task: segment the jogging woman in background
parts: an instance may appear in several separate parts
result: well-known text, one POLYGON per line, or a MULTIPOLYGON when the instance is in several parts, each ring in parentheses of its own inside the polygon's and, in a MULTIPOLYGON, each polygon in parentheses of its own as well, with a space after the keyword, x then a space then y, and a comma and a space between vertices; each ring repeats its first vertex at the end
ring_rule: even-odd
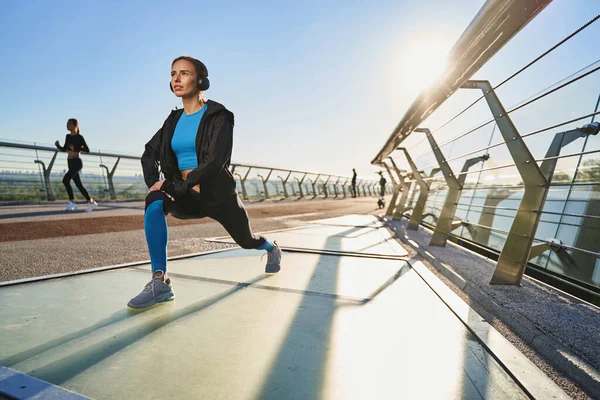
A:
POLYGON ((266 250, 268 255, 265 273, 275 273, 280 270, 281 252, 277 244, 252 233, 247 213, 237 194, 235 181, 229 170, 233 141, 234 115, 221 104, 204 98, 203 93, 210 85, 206 65, 193 57, 181 56, 172 61, 170 87, 176 96, 182 99, 183 109, 172 111, 158 131, 146 145, 141 160, 145 182, 150 189, 146 199, 144 227, 152 268, 152 278, 140 294, 129 301, 128 306, 134 308, 148 307, 174 298, 171 282, 167 275, 167 245, 168 237, 166 217, 169 213, 179 219, 196 219, 209 217, 219 222, 239 246, 248 249, 266 250), (166 179, 160 180, 160 171, 166 179))
POLYGON ((66 135, 64 147, 56 140, 55 144, 60 151, 68 151, 68 171, 64 176, 62 181, 65 187, 69 197, 69 202, 66 211, 72 211, 76 209, 77 205, 74 201, 74 194, 70 182, 71 178, 81 193, 87 200, 87 205, 86 212, 90 212, 97 207, 97 203, 92 199, 82 183, 79 174, 83 166, 80 156, 80 152, 88 152, 90 151, 83 137, 80 133, 79 127, 77 119, 72 118, 67 121, 66 126, 70 133, 66 135))

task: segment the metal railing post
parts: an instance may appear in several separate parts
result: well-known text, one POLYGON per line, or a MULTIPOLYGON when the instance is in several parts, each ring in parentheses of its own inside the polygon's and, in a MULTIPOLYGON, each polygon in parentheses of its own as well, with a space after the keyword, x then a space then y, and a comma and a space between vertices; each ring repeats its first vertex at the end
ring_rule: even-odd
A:
POLYGON ((401 219, 405 210, 408 196, 410 189, 411 183, 410 181, 412 173, 403 174, 402 171, 397 166, 395 162, 392 157, 388 157, 392 163, 392 165, 397 174, 399 178, 399 183, 401 195, 396 207, 396 210, 393 215, 393 219, 397 220, 401 219))
POLYGON ((419 128, 414 131, 425 133, 448 186, 448 192, 439 218, 429 244, 436 246, 445 246, 448 237, 452 230, 456 228, 456 224, 454 224, 454 217, 464 184, 466 177, 465 172, 473 165, 479 162, 487 160, 490 156, 486 155, 466 160, 461 172, 460 177, 457 179, 428 128, 419 128))
POLYGON ((302 192, 302 185, 304 182, 304 180, 308 174, 305 173, 303 177, 298 182, 298 188, 300 191, 300 198, 303 198, 304 196, 304 194, 302 192))
POLYGON ((46 189, 46 193, 48 201, 53 201, 56 199, 53 192, 51 184, 50 177, 51 171, 55 161, 58 151, 55 151, 47 169, 44 163, 40 160, 34 160, 34 162, 40 164, 43 172, 46 189))
POLYGON ((424 207, 428 196, 429 190, 429 185, 424 181, 422 176, 411 157, 406 148, 400 147, 396 149, 403 151, 413 173, 415 179, 420 188, 419 198, 412 212, 410 220, 408 224, 407 229, 412 230, 417 230, 422 218, 424 207))
POLYGON ((334 194, 334 198, 338 198, 339 194, 338 192, 337 185, 338 185, 341 178, 342 177, 338 177, 337 181, 333 184, 334 194))
POLYGON ((417 191, 417 187, 418 185, 415 179, 414 174, 411 173, 410 177, 409 198, 408 198, 404 208, 404 211, 412 210, 413 208, 412 204, 414 203, 414 199, 416 195, 417 191))
POLYGON ((285 179, 283 177, 279 176, 278 177, 282 180, 284 196, 286 198, 290 197, 288 195, 288 194, 286 186, 288 180, 291 175, 292 172, 290 171, 285 179))
POLYGON ((256 175, 260 178, 263 185, 263 190, 265 198, 265 199, 269 199, 268 190, 266 186, 265 181, 263 176, 259 174, 256 175))
POLYGON ((295 177, 294 179, 296 180, 298 185, 299 191, 299 198, 303 198, 304 197, 302 188, 302 184, 299 178, 295 177))
POLYGON ((572 270, 576 270, 579 269, 575 260, 565 249, 561 240, 555 238, 551 238, 546 242, 537 243, 533 245, 530 252, 529 259, 530 260, 540 255, 549 250, 555 253, 563 265, 572 270))
POLYGON ((393 186, 392 197, 389 202, 388 208, 385 215, 392 215, 395 207, 398 196, 401 190, 400 186, 396 180, 389 167, 383 160, 380 164, 384 166, 387 171, 390 178, 392 184, 389 186, 393 186))
POLYGON ((347 178, 346 177, 346 181, 341 185, 343 196, 344 200, 347 196, 346 189, 348 182, 351 179, 347 178))
MULTIPOLYGON (((286 190, 287 183, 289 179, 292 174, 292 171, 289 171, 289 172, 283 183, 284 185, 284 194, 286 194, 287 194, 287 188, 286 190)), ((293 190, 293 183, 292 185, 292 192, 293 190)), ((286 195, 286 199, 288 196, 286 195)))
POLYGON ((239 178, 241 186, 242 186, 242 198, 245 200, 247 200, 247 193, 245 189, 245 187, 242 176, 238 173, 235 173, 234 176, 239 178))
POLYGON ((396 196, 397 200, 396 204, 392 203, 388 206, 388 215, 392 215, 392 219, 396 220, 400 220, 402 218, 404 210, 404 205, 406 201, 409 188, 409 185, 406 181, 409 175, 402 176, 401 174, 396 196))
POLYGON ((555 134, 555 135, 540 166, 541 172, 550 183, 554 174, 555 168, 558 161, 556 157, 560 154, 560 150, 567 145, 578 139, 591 135, 597 135, 600 128, 600 125, 597 121, 572 130, 555 134))
POLYGON ((250 166, 247 171, 245 175, 244 174, 244 178, 242 181, 242 187, 245 201, 246 200, 248 200, 248 195, 246 189, 245 183, 247 179, 252 168, 250 166))
POLYGON ((239 177, 242 188, 242 193, 244 201, 249 199, 245 183, 252 168, 251 166, 247 171, 244 177, 242 178, 241 174, 237 173, 234 174, 239 177))
POLYGON ((116 193, 113 181, 113 176, 120 160, 122 158, 118 157, 117 160, 114 165, 110 171, 106 165, 102 164, 99 165, 100 167, 105 169, 106 171, 109 189, 110 196, 112 200, 116 200, 116 193))
POLYGON ((288 195, 287 190, 285 186, 285 182, 284 178, 278 175, 278 178, 281 180, 283 188, 283 192, 284 198, 288 198, 288 195))
POLYGON ((328 183, 331 178, 331 176, 328 176, 327 180, 323 183, 324 197, 327 198, 328 198, 328 186, 327 188, 328 183))
POLYGON ((463 225, 463 221, 454 221, 454 217, 462 191, 464 187, 464 183, 466 179, 466 173, 470 167, 478 163, 487 161, 489 157, 488 153, 483 155, 466 160, 462 168, 457 181, 459 186, 459 189, 450 189, 447 195, 440 217, 440 221, 436 226, 436 231, 432 237, 429 245, 445 246, 448 235, 458 226, 463 225))
POLYGON ((309 181, 311 184, 313 192, 313 196, 312 199, 316 198, 317 197, 316 184, 318 180, 321 175, 319 173, 315 179, 311 181, 309 178, 309 181))
POLYGON ((512 158, 525 186, 524 194, 495 268, 490 284, 497 284, 520 285, 533 243, 533 238, 541 216, 541 212, 546 198, 549 182, 538 165, 488 81, 482 81, 470 80, 463 84, 462 88, 482 90, 485 98, 512 158))
POLYGON ((482 228, 482 226, 492 227, 495 216, 495 212, 488 212, 485 210, 495 209, 499 203, 511 196, 512 192, 510 190, 502 189, 492 188, 488 190, 484 205, 478 223, 479 226, 473 227, 469 232, 474 240, 479 243, 486 245, 488 245, 491 231, 490 229, 482 228))
POLYGON ((525 186, 524 194, 499 258, 490 284, 499 284, 520 285, 527 262, 529 260, 534 238, 539 222, 557 161, 557 157, 563 147, 577 139, 591 134, 596 135, 599 129, 598 124, 589 124, 581 128, 556 134, 541 165, 538 165, 488 81, 477 81, 473 80, 465 83, 462 87, 479 89, 483 91, 486 100, 513 160, 525 186))
POLYGON ((262 181, 264 189, 265 199, 269 199, 270 197, 267 186, 267 183, 273 171, 273 169, 271 169, 267 175, 267 176, 265 179, 261 174, 256 175, 262 179, 262 181))
POLYGON ((429 178, 431 178, 439 172, 441 171, 441 168, 439 167, 435 167, 434 169, 433 167, 430 173, 429 178))

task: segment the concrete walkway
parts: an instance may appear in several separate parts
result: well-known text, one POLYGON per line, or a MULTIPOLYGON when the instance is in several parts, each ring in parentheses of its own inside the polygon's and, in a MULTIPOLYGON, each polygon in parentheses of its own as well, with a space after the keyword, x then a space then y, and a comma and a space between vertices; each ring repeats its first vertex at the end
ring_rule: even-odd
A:
POLYGON ((412 257, 418 257, 473 308, 530 358, 567 392, 578 399, 600 399, 600 320, 600 308, 525 275, 521 286, 489 285, 495 266, 495 262, 449 241, 445 247, 430 246, 432 231, 421 226, 416 230, 407 230, 408 220, 393 220, 389 216, 384 218, 388 227, 394 231, 412 257))
POLYGON ((320 221, 314 226, 271 233, 271 237, 285 245, 293 243, 294 251, 285 251, 281 273, 266 276, 261 252, 233 249, 169 261, 176 300, 141 312, 128 309, 124 304, 148 282, 151 268, 146 264, 0 287, 0 392, 15 397, 29 389, 29 396, 63 388, 95 399, 150 399, 185 398, 227 399, 380 399, 416 398, 431 399, 482 399, 567 398, 554 383, 487 325, 458 298, 450 298, 420 263, 406 257, 406 252, 372 216, 352 216, 320 221))

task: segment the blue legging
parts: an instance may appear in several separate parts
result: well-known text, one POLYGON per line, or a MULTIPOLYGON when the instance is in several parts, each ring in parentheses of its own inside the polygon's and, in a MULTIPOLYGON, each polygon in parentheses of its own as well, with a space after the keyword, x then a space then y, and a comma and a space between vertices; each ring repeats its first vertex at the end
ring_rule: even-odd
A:
POLYGON ((214 219, 224 227, 238 245, 247 249, 272 250, 274 246, 272 242, 261 236, 257 236, 252 233, 247 213, 242 203, 236 194, 226 201, 209 207, 193 195, 180 196, 174 203, 163 192, 150 192, 146 198, 146 209, 144 217, 144 228, 153 272, 160 271, 167 272, 167 253, 168 231, 166 217, 171 212, 176 218, 185 219, 193 219, 202 218, 207 216, 214 219))
POLYGON ((160 270, 166 273, 167 261, 167 253, 168 231, 166 219, 163 209, 163 200, 159 200, 151 203, 146 209, 144 217, 144 226, 145 234, 150 255, 151 263, 153 272, 160 270))

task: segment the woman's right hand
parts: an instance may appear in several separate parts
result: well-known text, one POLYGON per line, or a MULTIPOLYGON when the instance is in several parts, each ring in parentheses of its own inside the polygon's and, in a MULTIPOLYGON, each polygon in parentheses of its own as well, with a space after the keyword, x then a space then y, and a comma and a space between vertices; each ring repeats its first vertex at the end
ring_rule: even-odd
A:
POLYGON ((55 146, 59 147, 60 145, 59 141, 57 139, 55 142, 55 146))
POLYGON ((150 187, 149 192, 156 191, 160 191, 160 189, 164 183, 166 181, 164 180, 159 180, 150 187))

